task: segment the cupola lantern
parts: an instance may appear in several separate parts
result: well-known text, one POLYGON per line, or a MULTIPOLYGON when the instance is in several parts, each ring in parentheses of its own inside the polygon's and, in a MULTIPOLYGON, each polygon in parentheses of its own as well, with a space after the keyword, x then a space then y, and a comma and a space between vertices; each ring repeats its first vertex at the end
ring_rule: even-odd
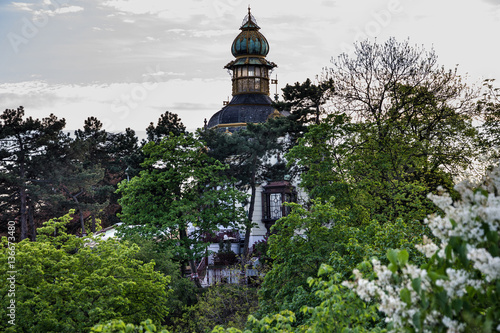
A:
POLYGON ((270 90, 270 72, 278 65, 267 60, 266 57, 270 49, 268 41, 261 32, 256 20, 248 7, 248 13, 245 17, 240 28, 241 31, 234 40, 231 46, 231 52, 235 59, 228 63, 224 68, 230 71, 232 78, 232 100, 218 112, 212 116, 208 124, 208 128, 221 128, 222 130, 235 131, 249 123, 261 123, 266 121, 270 116, 275 115, 276 110, 272 105, 272 101, 269 96, 270 90))
POLYGON ((234 40, 232 44, 231 51, 233 55, 236 59, 227 64, 225 67, 233 72, 233 95, 251 93, 257 93, 269 95, 269 72, 277 65, 270 62, 265 59, 269 51, 269 44, 266 38, 259 32, 260 28, 257 24, 256 20, 251 13, 249 8, 248 14, 244 19, 240 28, 241 32, 234 40))

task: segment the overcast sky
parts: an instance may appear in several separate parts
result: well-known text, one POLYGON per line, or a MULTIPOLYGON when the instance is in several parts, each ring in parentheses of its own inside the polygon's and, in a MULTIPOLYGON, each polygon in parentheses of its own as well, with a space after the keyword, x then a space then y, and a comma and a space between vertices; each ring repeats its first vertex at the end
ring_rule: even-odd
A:
POLYGON ((0 109, 24 107, 27 114, 39 118, 45 117, 52 113, 67 120, 67 130, 82 128, 84 119, 94 115, 111 131, 121 131, 128 127, 141 132, 166 110, 177 113, 190 131, 203 125, 203 120, 211 117, 231 94, 231 78, 223 67, 233 59, 230 48, 250 4, 253 14, 270 44, 268 59, 279 65, 272 75, 278 75, 278 90, 288 83, 300 82, 320 76, 323 68, 332 66, 330 60, 343 52, 349 52, 353 42, 367 38, 381 42, 392 36, 436 51, 440 64, 450 69, 458 64, 460 73, 469 75, 472 83, 487 78, 500 78, 500 0, 310 0, 306 1, 232 0, 23 0, 15 1, 1 0, 0 8, 0 109))

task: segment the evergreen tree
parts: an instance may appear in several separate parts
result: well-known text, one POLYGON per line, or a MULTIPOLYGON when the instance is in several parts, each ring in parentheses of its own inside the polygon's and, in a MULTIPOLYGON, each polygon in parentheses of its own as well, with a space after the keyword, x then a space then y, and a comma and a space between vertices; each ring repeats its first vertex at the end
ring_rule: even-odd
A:
POLYGON ((158 143, 163 137, 167 137, 171 134, 176 136, 187 133, 184 125, 181 121, 177 114, 167 111, 161 115, 156 126, 151 122, 146 130, 148 141, 153 141, 158 143))
POLYGON ((25 118, 24 108, 20 107, 16 109, 7 109, 0 117, 0 176, 2 191, 0 198, 2 210, 1 218, 5 222, 13 219, 18 221, 20 230, 20 241, 28 237, 28 220, 32 223, 32 235, 34 235, 33 211, 37 200, 42 196, 40 188, 48 185, 48 180, 43 178, 44 170, 58 168, 56 159, 47 158, 51 151, 57 150, 60 142, 66 142, 67 138, 62 131, 65 125, 65 120, 52 115, 41 120, 30 117, 25 118), (41 164, 42 159, 45 163, 41 164))
POLYGON ((75 135, 74 150, 79 152, 78 159, 81 160, 83 170, 95 170, 102 169, 103 175, 101 180, 84 193, 82 199, 86 204, 91 220, 91 231, 95 233, 96 216, 99 215, 104 218, 104 222, 108 225, 116 221, 115 216, 118 210, 117 197, 114 193, 116 191, 118 183, 132 174, 138 169, 138 155, 140 155, 136 137, 134 131, 128 128, 126 129, 125 133, 111 133, 102 129, 102 124, 96 117, 90 117, 85 121, 83 130, 79 130, 75 131, 75 135), (105 212, 99 213, 104 210, 105 212))
POLYGON ((282 89, 284 101, 275 103, 275 107, 281 111, 290 111, 290 115, 287 117, 289 126, 288 132, 291 136, 294 143, 306 132, 309 125, 315 124, 319 124, 326 113, 325 107, 333 93, 333 80, 329 79, 313 84, 309 78, 303 83, 296 82, 294 85, 287 85, 282 89))

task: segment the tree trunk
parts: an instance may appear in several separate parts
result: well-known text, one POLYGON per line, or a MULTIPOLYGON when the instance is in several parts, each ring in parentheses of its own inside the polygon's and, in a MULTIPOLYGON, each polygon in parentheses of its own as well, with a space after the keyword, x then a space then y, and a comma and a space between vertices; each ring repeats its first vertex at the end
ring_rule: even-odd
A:
POLYGON ((185 270, 186 262, 184 261, 182 261, 180 265, 181 272, 181 276, 183 279, 186 275, 186 268, 185 270))
POLYGON ((202 286, 197 273, 197 268, 195 263, 193 259, 190 259, 189 262, 191 270, 192 278, 195 284, 198 288, 202 288, 202 286), (196 275, 193 275, 194 274, 196 275))
POLYGON ((316 113, 315 124, 318 125, 320 124, 320 104, 318 103, 316 103, 316 113))
POLYGON ((27 237, 28 230, 27 225, 27 195, 26 190, 24 186, 24 181, 22 185, 19 192, 20 196, 20 224, 21 230, 20 239, 21 241, 27 237))
POLYGON ((92 233, 95 233, 96 229, 96 224, 95 213, 92 213, 91 216, 92 219, 91 230, 92 233))
POLYGON ((30 199, 29 202, 28 211, 29 231, 31 235, 31 241, 36 241, 36 229, 34 221, 34 205, 32 201, 30 199))
POLYGON ((72 197, 76 204, 78 208, 80 221, 81 225, 82 233, 82 237, 87 235, 86 234, 85 227, 84 223, 83 212, 81 208, 77 197, 85 192, 83 190, 78 193, 74 195, 69 192, 70 191, 65 188, 63 189, 72 197))
POLYGON ((256 178, 256 168, 257 156, 255 156, 253 160, 253 164, 251 180, 250 184, 251 186, 251 194, 249 210, 248 215, 248 220, 245 233, 244 246, 244 254, 242 260, 243 266, 245 265, 249 252, 249 243, 252 226, 253 216, 255 206, 256 188, 255 180, 256 178))
MULTIPOLYGON (((199 278, 197 274, 197 269, 194 259, 190 258, 188 261, 190 266, 191 271, 191 275, 193 280, 195 284, 198 288, 202 288, 202 286, 199 280, 199 278), (197 275, 192 275, 195 274, 197 275)), ((183 242, 188 238, 187 234, 186 229, 180 229, 179 231, 179 235, 181 242, 183 242)))
POLYGON ((85 226, 84 223, 83 212, 80 208, 79 210, 80 220, 82 231, 82 237, 85 236, 86 236, 85 226))

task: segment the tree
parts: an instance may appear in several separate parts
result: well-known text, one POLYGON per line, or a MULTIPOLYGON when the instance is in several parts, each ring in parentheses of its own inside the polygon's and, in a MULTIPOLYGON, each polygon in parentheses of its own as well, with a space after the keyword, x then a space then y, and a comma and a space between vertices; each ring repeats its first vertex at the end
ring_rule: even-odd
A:
POLYGON ((231 326, 233 327, 244 328, 247 321, 247 317, 255 311, 258 305, 257 288, 254 286, 242 284, 218 284, 207 287, 199 297, 198 303, 190 309, 194 316, 193 325, 189 330, 191 332, 207 332, 217 325, 231 326))
POLYGON ((167 137, 171 134, 175 136, 187 133, 184 125, 181 121, 177 114, 167 111, 161 115, 156 126, 151 122, 146 131, 148 137, 148 141, 153 141, 158 143, 162 138, 167 137))
POLYGON ((459 168, 467 165, 476 154, 471 141, 476 133, 472 125, 472 118, 476 113, 476 99, 479 93, 463 83, 456 70, 446 70, 437 66, 437 57, 433 51, 428 52, 423 49, 410 46, 407 41, 400 43, 392 38, 381 45, 366 41, 356 45, 354 57, 350 58, 345 54, 341 55, 330 71, 330 78, 333 79, 335 92, 332 104, 337 106, 337 112, 350 114, 360 126, 365 125, 372 133, 374 140, 381 145, 382 149, 389 149, 385 141, 392 137, 403 138, 415 145, 418 150, 406 158, 417 158, 419 153, 424 155, 431 167, 441 165, 452 174, 457 174, 459 168))
POLYGON ((81 238, 66 233, 66 225, 72 220, 69 213, 63 217, 46 222, 43 228, 38 229, 39 234, 37 242, 31 242, 26 239, 16 244, 10 243, 4 236, 0 250, 0 276, 5 281, 15 274, 14 292, 9 295, 10 284, 3 283, 0 288, 0 315, 7 319, 7 306, 15 299, 15 326, 10 324, 5 320, 0 323, 0 329, 5 332, 87 332, 98 323, 116 319, 138 324, 146 318, 151 318, 154 323, 160 323, 169 312, 169 278, 154 270, 154 262, 145 264, 133 258, 139 250, 138 246, 122 241, 111 239, 104 241, 98 238, 85 237, 81 238), (15 251, 15 273, 10 273, 8 257, 15 251))
POLYGON ((179 262, 173 260, 173 250, 166 251, 161 244, 154 240, 144 238, 139 235, 135 235, 127 239, 141 248, 133 257, 145 264, 150 263, 154 263, 154 270, 166 276, 170 277, 169 287, 171 291, 169 295, 169 315, 163 319, 162 324, 167 327, 171 327, 174 332, 179 331, 180 322, 190 313, 189 309, 197 303, 197 294, 200 290, 190 281, 181 275, 179 262))
POLYGON ((472 123, 477 109, 476 105, 477 91, 464 84, 456 72, 437 67, 434 53, 390 39, 382 45, 363 41, 356 46, 353 58, 343 53, 328 74, 334 83, 334 95, 329 103, 334 107, 333 114, 323 124, 312 126, 301 142, 288 157, 291 161, 302 165, 309 181, 303 184, 311 189, 317 186, 324 192, 335 196, 339 203, 348 207, 356 204, 380 221, 394 220, 399 217, 405 219, 422 219, 435 208, 425 195, 440 185, 452 190, 453 178, 461 175, 479 153, 479 135, 472 123))
MULTIPOLYGON (((304 322, 297 322, 298 313, 286 309, 259 319, 249 316, 246 332, 343 332, 347 330, 359 332, 382 332, 386 329, 399 332, 479 332, 492 332, 500 329, 500 300, 498 296, 500 275, 500 223, 498 217, 500 213, 500 168, 497 166, 487 172, 486 176, 478 185, 466 180, 456 185, 456 189, 460 194, 460 199, 454 200, 441 187, 439 195, 429 194, 430 198, 445 214, 431 214, 426 221, 436 242, 424 235, 422 242, 410 247, 366 234, 367 238, 378 238, 374 243, 371 259, 358 264, 351 277, 352 281, 339 282, 345 279, 332 261, 327 265, 321 265, 318 271, 319 278, 308 278, 308 284, 313 288, 310 293, 320 298, 321 303, 304 306, 300 312, 310 315, 304 322), (386 328, 382 323, 379 312, 385 315, 386 328), (410 253, 413 248, 422 254, 410 253), (353 295, 346 287, 358 295, 353 295)), ((400 234, 407 227, 396 227, 392 234, 405 242, 407 237, 400 234)), ((348 246, 357 245, 353 252, 359 252, 358 237, 351 237, 348 246)), ((212 332, 242 332, 236 329, 225 329, 217 327, 212 332)), ((327 214, 332 209, 320 209, 318 213, 327 214)), ((345 260, 349 257, 340 255, 338 259, 345 260)), ((329 216, 325 215, 321 220, 328 220, 329 216)))
POLYGON ((287 117, 289 128, 287 131, 292 137, 292 141, 296 142, 307 130, 308 125, 313 124, 319 124, 322 118, 326 113, 325 106, 330 99, 333 92, 334 83, 332 79, 327 79, 313 84, 309 78, 303 83, 296 82, 294 85, 287 85, 282 89, 283 93, 283 102, 274 103, 279 110, 289 110, 291 114, 287 117))
POLYGON ((493 86, 493 79, 487 79, 483 84, 485 91, 481 100, 479 101, 478 105, 481 111, 483 123, 481 127, 484 133, 484 141, 485 141, 483 153, 495 162, 500 156, 500 89, 493 86))
POLYGON ((116 221, 116 214, 119 209, 117 202, 117 196, 113 193, 116 191, 118 183, 129 176, 134 175, 139 166, 138 161, 140 156, 137 138, 134 131, 128 128, 122 133, 111 133, 102 129, 102 124, 96 117, 89 117, 84 124, 83 130, 79 130, 75 131, 75 140, 73 144, 74 150, 78 152, 78 160, 82 163, 81 168, 84 170, 102 170, 102 178, 89 189, 83 193, 81 200, 86 203, 86 214, 89 214, 91 218, 91 231, 96 232, 96 216, 100 214, 103 219, 103 223, 108 225, 116 221))
POLYGON ((250 192, 247 216, 245 225, 244 258, 248 256, 250 235, 253 224, 257 184, 264 181, 277 180, 283 180, 286 173, 286 168, 280 156, 285 148, 286 142, 280 139, 285 135, 286 120, 279 117, 274 119, 270 119, 264 124, 247 124, 246 128, 230 134, 214 130, 207 130, 200 132, 201 137, 206 141, 209 149, 208 154, 228 166, 227 172, 228 176, 237 179, 237 187, 246 192, 250 192))
MULTIPOLYGON (((2 144, 0 148, 0 180, 5 191, 1 197, 3 211, 2 216, 5 222, 9 219, 17 219, 20 227, 20 241, 28 237, 28 221, 32 215, 35 203, 35 193, 39 187, 46 183, 41 177, 41 168, 57 168, 57 163, 45 164, 39 164, 41 159, 48 163, 47 153, 61 142, 65 142, 66 138, 62 131, 65 125, 65 119, 58 120, 53 114, 41 120, 30 117, 24 119, 24 108, 20 107, 16 109, 7 109, 0 117, 0 140, 2 144)), ((34 236, 34 225, 31 232, 34 236)))
MULTIPOLYGON (((128 182, 120 182, 118 191, 123 197, 118 201, 122 206, 120 217, 126 226, 122 231, 125 235, 138 233, 145 237, 160 240, 165 247, 174 251, 174 258, 182 263, 189 262, 192 274, 197 272, 195 260, 204 257, 207 245, 203 240, 203 235, 231 225, 241 223, 243 209, 240 204, 243 199, 242 194, 233 187, 232 181, 223 174, 225 167, 219 162, 208 156, 205 151, 205 144, 190 134, 176 136, 172 135, 163 139, 159 143, 149 142, 143 149, 146 158, 142 166, 146 169, 128 182)), ((194 281, 199 284, 197 276, 194 281)))
POLYGON ((428 231, 417 221, 405 222, 401 220, 380 224, 376 221, 366 221, 362 226, 349 216, 349 211, 336 209, 333 198, 325 203, 313 199, 309 208, 290 203, 292 209, 289 215, 280 219, 273 227, 273 233, 270 237, 268 255, 274 260, 271 269, 266 275, 259 291, 259 309, 257 314, 263 317, 268 314, 276 314, 287 309, 295 313, 296 325, 301 325, 310 320, 310 314, 301 310, 304 306, 312 307, 319 306, 323 300, 319 295, 322 285, 309 283, 309 278, 316 276, 323 264, 328 263, 332 268, 332 277, 335 273, 341 281, 348 278, 354 268, 365 260, 375 256, 382 257, 390 248, 404 248, 418 260, 424 259, 414 247, 428 231))
POLYGON ((92 328, 91 332, 94 333, 157 333, 169 333, 165 330, 158 331, 156 327, 149 318, 139 325, 129 324, 131 323, 126 324, 121 320, 115 320, 117 319, 107 322, 109 323, 96 325, 92 328))

